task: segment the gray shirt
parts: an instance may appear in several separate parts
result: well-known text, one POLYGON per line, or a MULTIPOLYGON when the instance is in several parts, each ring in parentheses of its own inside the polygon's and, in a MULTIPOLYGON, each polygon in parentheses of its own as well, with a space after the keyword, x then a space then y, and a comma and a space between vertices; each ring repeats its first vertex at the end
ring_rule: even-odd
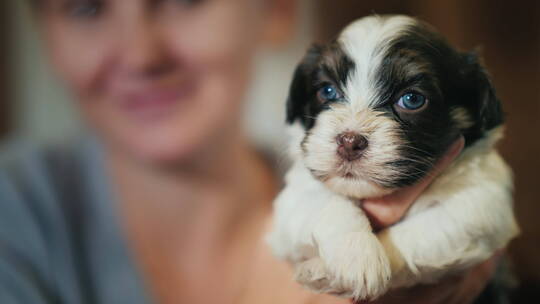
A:
POLYGON ((150 303, 148 294, 128 249, 117 218, 114 201, 111 197, 100 151, 97 145, 90 141, 46 149, 34 149, 19 146, 3 149, 0 161, 0 304, 39 304, 52 303, 117 304, 122 303, 137 304, 150 303))

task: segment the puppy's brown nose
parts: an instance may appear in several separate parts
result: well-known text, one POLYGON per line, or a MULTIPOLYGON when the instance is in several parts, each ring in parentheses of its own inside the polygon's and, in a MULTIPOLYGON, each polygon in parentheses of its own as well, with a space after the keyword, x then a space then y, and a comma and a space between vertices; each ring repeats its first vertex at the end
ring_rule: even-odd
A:
POLYGON ((354 132, 346 132, 337 136, 336 140, 338 145, 337 152, 342 158, 346 160, 351 161, 355 160, 361 157, 364 151, 368 145, 367 139, 363 136, 354 132))

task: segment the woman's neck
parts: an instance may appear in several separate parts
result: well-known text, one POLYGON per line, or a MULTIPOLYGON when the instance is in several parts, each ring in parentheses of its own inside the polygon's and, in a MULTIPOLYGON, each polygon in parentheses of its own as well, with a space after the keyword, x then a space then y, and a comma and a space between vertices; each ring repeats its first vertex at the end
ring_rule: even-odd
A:
POLYGON ((176 170, 161 170, 139 165, 114 154, 108 154, 108 165, 113 182, 113 191, 117 194, 121 219, 127 239, 138 265, 150 283, 151 289, 158 299, 165 303, 188 302, 184 299, 202 299, 208 286, 216 286, 219 296, 234 302, 243 289, 257 247, 270 214, 271 200, 276 191, 275 180, 268 168, 246 141, 239 139, 220 146, 219 157, 203 158, 188 166, 175 166, 176 170))
MULTIPOLYGON (((120 203, 121 212, 137 227, 145 227, 148 233, 163 235, 171 231, 201 230, 201 225, 205 226, 203 230, 210 234, 206 237, 229 238, 225 236, 209 236, 214 233, 228 234, 236 230, 241 224, 254 215, 269 211, 271 199, 275 191, 274 180, 269 170, 248 143, 241 135, 221 142, 219 153, 200 154, 188 162, 182 162, 166 169, 161 166, 152 166, 134 161, 120 153, 108 152, 107 157, 108 168, 113 182, 113 191, 120 203)), ((199 238, 202 231, 198 231, 199 238)), ((187 232, 186 236, 193 234, 187 232)))

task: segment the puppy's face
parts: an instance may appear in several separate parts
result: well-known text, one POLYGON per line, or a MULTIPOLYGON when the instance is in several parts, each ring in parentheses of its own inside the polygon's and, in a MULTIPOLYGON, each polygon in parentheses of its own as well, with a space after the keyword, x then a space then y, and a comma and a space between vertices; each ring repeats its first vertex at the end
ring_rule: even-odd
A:
POLYGON ((488 131, 502 123, 501 109, 486 74, 478 63, 475 55, 460 53, 451 48, 439 35, 426 25, 408 17, 400 16, 385 17, 373 16, 356 21, 345 29, 337 40, 328 45, 312 47, 296 70, 291 88, 287 106, 287 121, 291 124, 299 125, 303 131, 300 147, 302 160, 315 177, 337 192, 354 197, 365 197, 382 195, 397 188, 413 184, 423 177, 454 140, 463 134, 467 147, 486 135, 488 131))

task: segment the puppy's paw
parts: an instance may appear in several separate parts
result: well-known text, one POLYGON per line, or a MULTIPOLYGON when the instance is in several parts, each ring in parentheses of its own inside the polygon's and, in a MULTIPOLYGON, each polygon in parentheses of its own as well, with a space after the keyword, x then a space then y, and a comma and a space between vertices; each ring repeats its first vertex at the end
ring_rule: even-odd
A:
POLYGON ((312 291, 319 293, 326 293, 330 292, 330 275, 328 272, 323 260, 319 257, 315 257, 300 263, 296 266, 295 273, 295 280, 302 285, 312 291))
POLYGON ((360 233, 352 233, 336 241, 331 252, 324 256, 326 270, 329 274, 327 277, 328 291, 334 294, 349 298, 353 298, 357 300, 373 300, 383 294, 388 290, 391 277, 391 266, 389 260, 383 247, 374 234, 369 232, 364 232, 360 233))
POLYGON ((295 273, 295 280, 306 288, 317 293, 326 293, 341 296, 346 296, 351 293, 338 284, 334 284, 335 278, 327 269, 323 261, 319 256, 300 263, 296 268, 295 273))

